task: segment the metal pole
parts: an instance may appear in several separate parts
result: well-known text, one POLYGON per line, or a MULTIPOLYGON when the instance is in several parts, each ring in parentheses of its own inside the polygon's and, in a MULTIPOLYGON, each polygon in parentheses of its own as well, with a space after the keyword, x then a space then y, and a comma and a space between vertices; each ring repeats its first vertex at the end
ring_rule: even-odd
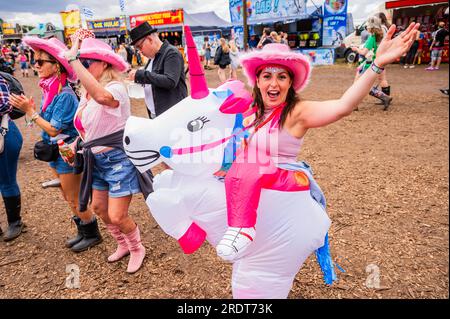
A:
POLYGON ((244 40, 243 38, 244 46, 244 50, 247 50, 248 42, 248 35, 247 16, 247 1, 245 0, 243 0, 243 24, 244 40))

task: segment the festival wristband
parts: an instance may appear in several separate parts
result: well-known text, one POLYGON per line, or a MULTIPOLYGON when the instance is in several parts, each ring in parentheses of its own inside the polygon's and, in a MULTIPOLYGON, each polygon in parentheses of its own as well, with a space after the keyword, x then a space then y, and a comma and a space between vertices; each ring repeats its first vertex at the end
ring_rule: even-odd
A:
POLYGON ((39 117, 39 113, 35 112, 34 112, 31 117, 30 122, 36 122, 37 118, 39 117))
POLYGON ((375 73, 380 74, 384 71, 384 68, 382 68, 376 65, 374 61, 373 63, 372 61, 371 68, 375 73))
POLYGON ((67 61, 70 63, 78 59, 79 57, 79 52, 76 52, 78 53, 74 56, 69 57, 68 56, 67 61))

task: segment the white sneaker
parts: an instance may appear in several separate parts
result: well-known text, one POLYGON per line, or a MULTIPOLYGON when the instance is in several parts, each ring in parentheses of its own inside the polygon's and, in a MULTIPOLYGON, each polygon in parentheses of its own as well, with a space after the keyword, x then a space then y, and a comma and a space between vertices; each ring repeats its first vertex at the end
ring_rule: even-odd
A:
POLYGON ((55 178, 55 179, 42 183, 42 187, 44 188, 53 187, 59 187, 61 186, 61 182, 60 182, 59 178, 55 178))
POLYGON ((415 68, 415 65, 410 65, 409 68, 415 68))
POLYGON ((222 239, 216 247, 217 255, 223 259, 227 261, 233 261, 237 258, 242 256, 245 251, 250 245, 253 242, 256 232, 254 227, 249 228, 229 227, 228 228, 222 239))
POLYGON ((407 66, 406 64, 402 67, 406 69, 407 67, 408 69, 408 64, 407 66))

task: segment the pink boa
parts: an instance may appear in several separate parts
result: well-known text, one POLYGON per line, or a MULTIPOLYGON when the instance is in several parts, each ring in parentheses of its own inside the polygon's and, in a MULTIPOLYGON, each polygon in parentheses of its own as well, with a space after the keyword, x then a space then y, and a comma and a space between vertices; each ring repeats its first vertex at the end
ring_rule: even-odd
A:
POLYGON ((43 79, 39 80, 39 85, 43 91, 43 102, 41 110, 44 112, 48 106, 53 100, 55 96, 61 92, 62 88, 66 85, 67 75, 64 73, 62 73, 59 79, 56 75, 43 79))

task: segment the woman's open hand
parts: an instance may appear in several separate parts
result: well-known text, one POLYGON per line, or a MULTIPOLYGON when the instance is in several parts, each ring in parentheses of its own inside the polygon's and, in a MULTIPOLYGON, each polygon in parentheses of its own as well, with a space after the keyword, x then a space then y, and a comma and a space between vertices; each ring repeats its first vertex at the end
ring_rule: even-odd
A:
POLYGON ((396 27, 395 25, 391 25, 386 35, 379 45, 376 55, 375 64, 380 67, 383 67, 395 61, 408 52, 412 44, 416 38, 417 31, 420 25, 419 23, 411 23, 406 30, 393 39, 392 38, 393 34, 395 33, 396 27))
POLYGON ((27 115, 31 116, 36 110, 36 106, 32 97, 28 98, 26 96, 22 95, 18 95, 11 93, 10 96, 10 101, 11 105, 27 113, 27 115))

